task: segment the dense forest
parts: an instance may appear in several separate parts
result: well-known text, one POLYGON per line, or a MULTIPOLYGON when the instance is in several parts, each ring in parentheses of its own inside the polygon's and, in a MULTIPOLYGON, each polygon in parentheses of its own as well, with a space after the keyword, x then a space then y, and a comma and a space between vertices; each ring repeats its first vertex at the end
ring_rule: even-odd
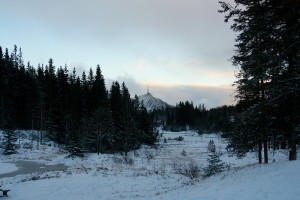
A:
POLYGON ((137 96, 132 99, 124 82, 120 85, 116 80, 112 85, 109 91, 106 88, 105 81, 99 65, 96 68, 96 73, 91 68, 87 75, 84 71, 80 78, 76 73, 75 68, 70 73, 67 66, 63 67, 55 67, 53 59, 49 59, 48 65, 39 65, 36 69, 28 62, 25 67, 21 50, 15 44, 14 49, 10 54, 7 48, 4 53, 0 46, 0 129, 4 131, 5 143, 5 153, 13 153, 15 149, 13 143, 15 139, 14 130, 18 129, 33 130, 38 130, 40 133, 36 135, 36 140, 43 142, 46 138, 65 145, 72 156, 82 156, 84 152, 95 152, 99 153, 106 152, 127 152, 133 149, 137 149, 142 144, 146 144, 150 145, 155 143, 157 139, 157 133, 152 124, 150 117, 145 108, 140 104, 137 96))
POLYGON ((268 151, 270 146, 283 145, 290 149, 289 160, 297 160, 297 144, 299 144, 300 118, 300 21, 300 5, 298 0, 290 0, 282 1, 274 0, 262 1, 250 0, 246 1, 242 0, 236 0, 232 3, 220 2, 221 8, 219 12, 225 14, 225 22, 231 23, 231 28, 236 34, 235 55, 231 58, 232 62, 239 70, 236 75, 237 80, 234 84, 237 89, 237 114, 235 118, 234 129, 229 135, 231 147, 234 151, 241 155, 256 148, 258 153, 258 157, 259 163, 268 163, 268 151))
POLYGON ((174 107, 167 107, 164 109, 158 110, 154 110, 152 113, 154 124, 159 125, 163 125, 164 130, 177 131, 187 130, 189 129, 193 130, 197 130, 199 134, 216 132, 220 132, 224 133, 228 132, 232 130, 233 121, 235 114, 235 106, 228 106, 226 105, 210 109, 206 109, 204 104, 198 106, 194 106, 193 102, 184 101, 186 102, 180 102, 174 107))
POLYGON ((72 156, 81 155, 85 152, 126 152, 138 148, 142 144, 152 145, 156 142, 158 134, 154 127, 163 126, 164 130, 177 131, 190 129, 197 130, 199 134, 214 132, 227 132, 232 130, 232 122, 235 112, 235 106, 224 106, 207 110, 204 105, 194 107, 193 102, 180 102, 174 107, 168 107, 162 110, 154 110, 149 113, 137 97, 131 98, 128 89, 124 83, 113 82, 109 92, 106 88, 104 79, 99 64, 96 68, 96 73, 91 68, 87 75, 84 70, 80 78, 76 73, 75 68, 70 73, 67 66, 56 67, 52 59, 45 65, 38 65, 37 69, 31 66, 29 61, 25 67, 21 50, 15 44, 13 52, 9 53, 6 48, 4 54, 0 46, 1 90, 0 94, 1 100, 0 108, 1 116, 1 130, 4 130, 8 145, 5 152, 10 153, 14 152, 14 147, 10 144, 14 139, 14 130, 20 129, 29 130, 38 130, 39 132, 35 139, 42 143, 46 138, 66 146, 72 156))

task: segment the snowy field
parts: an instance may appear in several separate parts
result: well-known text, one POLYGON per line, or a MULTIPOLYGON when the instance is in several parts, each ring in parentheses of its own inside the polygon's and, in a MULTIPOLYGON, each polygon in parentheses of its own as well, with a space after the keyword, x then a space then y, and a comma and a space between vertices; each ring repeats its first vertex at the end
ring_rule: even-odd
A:
POLYGON ((29 134, 19 142, 21 146, 32 143, 32 149, 20 149, 18 154, 7 156, 0 154, 0 175, 16 170, 16 166, 10 163, 16 161, 34 161, 42 164, 53 165, 61 163, 69 166, 65 171, 39 172, 28 174, 22 174, 12 177, 0 178, 0 184, 3 188, 12 190, 8 193, 9 199, 24 200, 40 199, 47 200, 53 199, 60 200, 85 200, 99 199, 103 200, 134 199, 155 199, 188 200, 192 199, 219 200, 249 199, 278 200, 286 199, 295 200, 300 198, 300 161, 287 162, 287 151, 270 152, 270 165, 254 165, 258 162, 255 153, 249 153, 243 160, 229 154, 225 149, 227 142, 216 134, 198 136, 194 131, 177 133, 163 132, 159 144, 154 148, 145 146, 139 150, 130 153, 126 163, 124 156, 117 154, 105 154, 101 155, 91 154, 82 159, 78 158, 73 160, 66 157, 67 153, 52 143, 40 144, 37 150, 36 142, 31 143, 29 134), (210 140, 214 140, 219 156, 227 166, 227 170, 220 174, 206 179, 201 178, 204 169, 207 165, 207 147, 210 140), (174 166, 188 166, 195 165, 200 169, 199 177, 191 178, 178 173, 174 166), (184 137, 184 141, 177 141, 173 139, 180 136, 184 137), (167 143, 163 142, 166 137, 167 143))

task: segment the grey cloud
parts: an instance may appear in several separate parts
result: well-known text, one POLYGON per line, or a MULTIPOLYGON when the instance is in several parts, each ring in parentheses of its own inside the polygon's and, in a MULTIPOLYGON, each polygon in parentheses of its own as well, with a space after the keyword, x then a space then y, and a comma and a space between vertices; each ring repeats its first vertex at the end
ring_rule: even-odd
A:
POLYGON ((202 86, 175 86, 171 87, 160 87, 156 88, 156 87, 152 88, 153 93, 158 97, 165 100, 167 102, 174 105, 180 101, 192 101, 196 105, 204 104, 207 108, 211 108, 223 105, 232 105, 236 103, 233 100, 232 94, 234 93, 234 88, 221 86, 220 87, 202 86))
MULTIPOLYGON (((135 94, 139 96, 146 93, 148 87, 153 96, 157 97, 170 104, 175 105, 181 101, 192 101, 196 107, 196 105, 204 104, 207 108, 211 108, 220 106, 225 105, 234 105, 235 103, 233 95, 235 90, 233 87, 229 86, 193 86, 187 85, 169 86, 147 85, 142 84, 138 83, 135 79, 128 75, 129 76, 121 76, 116 79, 121 83, 124 81, 130 92, 132 98, 135 94)), ((107 87, 110 88, 112 81, 116 81, 111 79, 107 79, 106 82, 107 87)))
MULTIPOLYGON (((64 48, 74 47, 79 52, 69 55, 69 59, 76 59, 75 63, 86 63, 79 65, 91 67, 89 63, 95 56, 104 67, 119 63, 114 61, 125 55, 129 57, 125 62, 135 60, 139 57, 150 57, 152 61, 158 57, 174 60, 175 64, 180 64, 180 68, 185 70, 187 66, 181 66, 183 61, 193 59, 202 61, 200 67, 226 71, 230 70, 230 63, 225 61, 231 57, 234 36, 228 25, 224 24, 222 14, 216 13, 219 8, 218 0, 92 0, 54 0, 50 1, 32 0, 17 0, 15 1, 1 1, 0 13, 5 12, 8 17, 20 19, 25 24, 30 20, 39 25, 37 29, 44 29, 41 33, 46 35, 44 40, 48 40, 59 41, 54 45, 58 50, 53 50, 49 46, 33 47, 39 49, 38 55, 42 56, 43 51, 49 56, 53 56, 55 63, 57 59, 52 53, 65 54, 64 48)), ((212 107, 226 103, 230 103, 230 96, 231 90, 227 88, 181 86, 167 87, 149 86, 154 95, 172 104, 186 100, 208 104, 212 107)), ((147 86, 139 84, 128 76, 117 78, 125 81, 132 95, 145 93, 147 86)), ((167 68, 165 60, 160 60, 157 66, 167 68)), ((65 61, 58 61, 58 65, 63 65, 65 61)), ((181 71, 171 72, 174 76, 181 71)), ((113 66, 107 70, 113 71, 113 66)), ((127 63, 130 67, 133 63, 127 63)), ((78 72, 83 70, 78 68, 78 72)))
POLYGON ((121 84, 123 82, 124 82, 129 90, 131 97, 134 97, 134 95, 138 95, 145 94, 147 90, 147 86, 145 86, 141 84, 137 83, 135 79, 129 75, 125 75, 123 76, 119 76, 114 80, 110 78, 105 79, 107 88, 109 90, 111 86, 113 81, 117 81, 121 84))
MULTIPOLYGON (((54 0, 50 1, 30 0, 18 1, 18 5, 12 1, 5 1, 3 7, 22 13, 23 17, 27 17, 40 23, 42 27, 46 27, 55 34, 68 38, 72 34, 85 34, 94 38, 101 42, 105 43, 109 40, 128 40, 134 42, 137 36, 144 38, 161 38, 164 42, 169 43, 189 53, 204 54, 211 51, 211 47, 216 47, 233 43, 233 35, 223 22, 223 15, 216 13, 219 8, 218 0, 153 0, 149 1, 133 0, 129 0, 125 1, 121 0, 91 0, 87 1, 83 0, 54 0)), ((146 48, 142 42, 140 47, 146 48)), ((216 52, 219 48, 214 48, 216 52)))

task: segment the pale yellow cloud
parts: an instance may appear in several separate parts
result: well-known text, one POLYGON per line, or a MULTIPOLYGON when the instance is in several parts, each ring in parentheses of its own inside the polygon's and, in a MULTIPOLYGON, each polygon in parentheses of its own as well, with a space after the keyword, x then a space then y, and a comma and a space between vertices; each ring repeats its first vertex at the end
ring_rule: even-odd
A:
POLYGON ((231 105, 235 104, 235 100, 233 96, 235 89, 230 84, 226 85, 212 86, 202 84, 188 85, 177 85, 167 84, 159 82, 142 82, 138 83, 145 87, 149 87, 152 94, 156 97, 160 98, 165 101, 173 105, 175 105, 181 101, 192 101, 196 105, 205 104, 206 107, 209 108, 215 107, 223 105, 231 105))

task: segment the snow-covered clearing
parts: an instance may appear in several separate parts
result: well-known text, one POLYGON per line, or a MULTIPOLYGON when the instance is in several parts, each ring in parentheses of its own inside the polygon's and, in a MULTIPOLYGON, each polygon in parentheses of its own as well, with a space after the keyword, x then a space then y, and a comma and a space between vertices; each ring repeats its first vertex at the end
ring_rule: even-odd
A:
MULTIPOLYGON (((19 200, 40 199, 47 200, 54 199, 58 200, 101 199, 173 199, 208 199, 218 199, 222 200, 247 199, 280 200, 285 199, 294 200, 299 199, 300 193, 299 187, 300 179, 300 161, 287 162, 287 151, 277 151, 274 156, 270 151, 270 160, 276 162, 266 165, 254 165, 257 161, 255 153, 249 153, 244 159, 238 159, 234 156, 229 155, 225 149, 227 143, 216 134, 198 136, 194 131, 176 133, 164 132, 159 144, 156 148, 144 147, 137 151, 131 152, 126 163, 123 155, 117 154, 113 155, 105 154, 101 155, 91 154, 82 159, 78 158, 73 160, 66 157, 67 153, 52 144, 39 145, 39 150, 34 142, 33 149, 21 149, 18 154, 6 156, 0 155, 0 174, 8 172, 3 170, 14 169, 6 162, 27 160, 47 164, 55 164, 62 163, 68 166, 68 170, 43 173, 40 172, 12 177, 0 178, 0 184, 4 188, 10 189, 9 198, 19 200), (207 147, 209 140, 214 140, 218 152, 222 160, 229 166, 229 170, 215 176, 205 179, 200 177, 193 180, 188 177, 175 173, 173 165, 177 163, 188 166, 192 162, 200 168, 200 176, 207 163, 207 147), (180 136, 184 137, 184 141, 177 141, 173 139, 180 136), (163 138, 169 139, 165 144, 163 138)), ((22 139, 21 144, 30 143, 28 139, 22 139)))

